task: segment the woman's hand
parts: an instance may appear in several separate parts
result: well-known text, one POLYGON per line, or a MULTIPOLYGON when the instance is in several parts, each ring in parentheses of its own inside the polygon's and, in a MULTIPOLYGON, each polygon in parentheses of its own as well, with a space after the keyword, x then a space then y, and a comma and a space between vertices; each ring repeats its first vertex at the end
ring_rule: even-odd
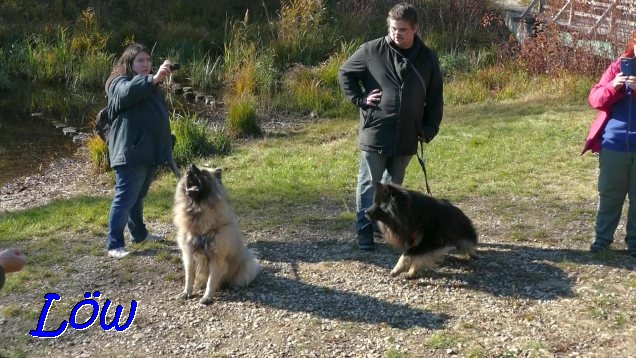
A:
MULTIPOLYGON (((613 87, 617 90, 621 89, 625 84, 628 78, 628 76, 624 76, 622 72, 619 72, 612 82, 613 87)), ((636 79, 636 78, 632 77, 635 79, 636 79)))
POLYGON ((627 76, 625 81, 624 83, 628 85, 632 91, 636 91, 636 76, 627 76))
POLYGON ((153 76, 153 84, 156 84, 163 81, 164 79, 172 74, 170 67, 173 63, 169 60, 165 60, 154 75, 153 76))

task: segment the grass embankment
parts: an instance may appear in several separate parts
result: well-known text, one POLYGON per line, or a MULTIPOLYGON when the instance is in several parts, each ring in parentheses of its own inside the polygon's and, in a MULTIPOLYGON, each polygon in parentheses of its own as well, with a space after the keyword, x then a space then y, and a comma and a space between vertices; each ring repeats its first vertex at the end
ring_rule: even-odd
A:
MULTIPOLYGON (((251 320, 231 308, 245 303, 266 317, 277 314, 303 317, 280 320, 291 337, 302 342, 288 348, 299 355, 307 349, 330 354, 354 347, 346 340, 381 340, 380 357, 443 356, 450 350, 464 357, 535 356, 613 352, 619 357, 631 344, 621 336, 632 321, 634 276, 629 274, 630 258, 616 250, 593 258, 586 251, 592 235, 596 198, 596 157, 579 155, 593 112, 582 100, 574 102, 541 94, 510 101, 448 106, 439 136, 426 149, 427 168, 434 195, 450 199, 469 214, 480 233, 484 258, 474 265, 452 262, 416 281, 390 279, 387 274, 398 255, 381 248, 371 256, 359 254, 353 242, 354 194, 358 161, 356 119, 321 119, 288 133, 241 142, 229 156, 200 159, 197 164, 225 167, 223 176, 248 241, 264 253, 265 276, 249 290, 223 294, 212 308, 198 308, 166 298, 180 291, 183 275, 176 245, 152 243, 128 246, 135 252, 130 259, 115 261, 105 258, 104 241, 110 196, 87 196, 58 201, 38 208, 0 214, 0 247, 21 247, 29 261, 24 271, 10 275, 1 295, 0 316, 6 319, 7 334, 2 336, 11 346, 0 345, 0 353, 24 357, 34 342, 26 330, 36 329, 45 293, 56 292, 64 298, 47 318, 56 328, 86 291, 105 290, 122 304, 126 296, 143 300, 145 305, 135 331, 146 330, 168 337, 162 347, 173 352, 179 344, 197 343, 182 339, 200 330, 196 325, 239 325, 251 320), (334 298, 380 304, 378 312, 340 314, 329 308, 334 298), (205 323, 192 319, 175 331, 166 330, 164 321, 149 314, 150 308, 183 317, 198 311, 205 323), (449 319, 448 323, 411 325, 397 318, 404 309, 419 317, 428 312, 449 319), (305 339, 304 330, 334 324, 333 350, 315 339, 305 339), (363 283, 375 288, 355 295, 345 283, 367 279, 370 274, 376 281, 363 283), (329 270, 347 270, 332 283, 329 270), (284 279, 287 261, 296 274, 284 279), (318 263, 308 259, 318 252, 322 255, 318 263), (292 252, 278 253, 284 247, 294 248, 292 252), (282 282, 290 284, 292 292, 285 291, 282 282), (443 299, 435 295, 442 291, 449 295, 443 299), (602 346, 580 343, 596 341, 602 346), (70 276, 81 282, 66 282, 70 276)), ((92 350, 115 355, 143 354, 135 339, 159 344, 146 334, 107 336, 133 346, 98 344, 96 337, 102 337, 99 326, 81 333, 66 333, 63 340, 38 343, 37 352, 70 352, 85 338, 92 350)), ((151 227, 168 227, 168 240, 175 240, 170 216, 176 178, 166 173, 152 186, 146 206, 146 218, 151 227)), ((261 354, 245 346, 254 340, 228 341, 224 333, 212 354, 261 354)), ((424 177, 415 159, 408 168, 405 186, 424 191, 424 177)), ((266 342, 282 333, 256 328, 266 342)))
MULTIPOLYGON (((499 103, 487 103, 462 106, 448 106, 438 137, 425 147, 428 173, 434 195, 447 198, 458 203, 479 203, 480 213, 487 216, 476 220, 486 222, 496 216, 518 222, 505 236, 521 241, 544 236, 544 231, 564 231, 572 221, 591 222, 595 208, 596 160, 590 155, 579 157, 586 130, 594 113, 584 103, 562 104, 559 100, 527 96, 523 99, 499 103), (555 212, 552 220, 534 228, 527 219, 547 212, 555 212)), ((224 167, 224 182, 229 190, 243 227, 247 230, 267 230, 279 227, 329 226, 350 236, 355 215, 354 194, 358 162, 357 139, 357 121, 352 119, 319 120, 287 135, 247 141, 237 146, 231 155, 201 159, 198 164, 224 167)), ((30 263, 24 272, 11 276, 7 292, 29 282, 43 281, 42 273, 53 262, 63 266, 73 261, 72 255, 68 256, 68 247, 100 254, 106 230, 110 197, 81 197, 52 203, 42 207, 0 215, 0 247, 20 246, 27 254, 30 263), (70 243, 64 237, 79 235, 96 239, 81 245, 70 243)), ((146 206, 146 220, 170 223, 175 179, 167 173, 153 184, 146 206)), ((407 171, 405 187, 424 190, 424 178, 417 161, 413 160, 407 171)), ((592 233, 582 230, 569 239, 588 240, 592 233)))

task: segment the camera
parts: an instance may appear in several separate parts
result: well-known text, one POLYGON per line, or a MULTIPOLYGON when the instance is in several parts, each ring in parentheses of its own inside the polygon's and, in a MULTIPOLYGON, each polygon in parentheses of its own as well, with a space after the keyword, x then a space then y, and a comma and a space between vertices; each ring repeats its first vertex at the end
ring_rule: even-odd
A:
POLYGON ((624 76, 636 76, 636 58, 632 57, 630 58, 621 58, 621 71, 624 76))
POLYGON ((180 69, 180 65, 179 63, 175 63, 171 65, 170 68, 171 71, 175 71, 180 69))

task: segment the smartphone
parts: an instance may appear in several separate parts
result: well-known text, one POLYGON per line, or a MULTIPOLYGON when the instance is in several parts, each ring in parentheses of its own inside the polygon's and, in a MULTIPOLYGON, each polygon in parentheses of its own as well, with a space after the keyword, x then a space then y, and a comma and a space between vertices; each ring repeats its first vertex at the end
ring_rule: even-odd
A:
POLYGON ((179 63, 175 63, 170 66, 170 70, 173 71, 179 70, 180 69, 180 65, 179 63))
POLYGON ((624 76, 635 76, 636 74, 635 69, 635 58, 631 57, 633 58, 621 58, 621 72, 622 72, 624 76))

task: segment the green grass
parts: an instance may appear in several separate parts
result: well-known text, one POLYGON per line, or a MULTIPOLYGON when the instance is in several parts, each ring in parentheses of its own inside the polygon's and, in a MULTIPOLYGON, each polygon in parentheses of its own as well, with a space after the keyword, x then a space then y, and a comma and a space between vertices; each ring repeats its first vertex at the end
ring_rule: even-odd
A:
MULTIPOLYGON (((525 210, 532 217, 532 207, 544 205, 551 207, 589 201, 595 175, 596 161, 591 155, 579 156, 588 125, 594 114, 585 104, 559 104, 558 100, 526 98, 517 101, 491 102, 462 106, 447 106, 438 138, 424 147, 428 173, 434 195, 456 200, 485 200, 493 204, 492 213, 513 219, 510 209, 525 210)), ((239 212, 252 213, 264 219, 258 225, 275 226, 291 221, 289 216, 281 217, 280 213, 295 207, 327 206, 332 210, 333 218, 341 226, 351 218, 358 162, 357 139, 357 120, 348 118, 320 121, 288 135, 252 140, 238 146, 230 155, 202 158, 197 161, 225 168, 224 179, 239 212)), ((59 231, 95 231, 106 224, 109 198, 80 197, 21 212, 0 214, 0 237, 18 240, 34 236, 46 236, 59 231)), ((153 185, 146 211, 150 214, 170 209, 175 178, 167 174, 153 185)), ((413 160, 407 170, 405 186, 424 191, 424 179, 417 161, 413 160)), ((592 214, 594 208, 581 209, 577 212, 562 212, 566 216, 559 224, 567 226, 568 218, 592 214)), ((312 219, 305 214, 295 220, 299 225, 312 219)), ((520 233, 528 232, 527 222, 516 226, 520 233)), ((324 213, 316 213, 315 220, 324 220, 324 213)), ((536 235, 547 235, 539 230, 536 235)), ((165 218, 170 215, 157 214, 165 218)))
MULTIPOLYGON (((584 102, 569 104, 557 98, 527 96, 518 100, 467 105, 447 105, 439 136, 424 148, 433 195, 450 199, 460 205, 473 205, 477 222, 496 220, 506 223, 506 238, 517 242, 529 239, 550 240, 567 231, 569 235, 559 240, 588 240, 590 234, 571 224, 593 220, 595 205, 594 191, 597 160, 591 155, 579 156, 588 126, 595 113, 584 102), (550 225, 541 224, 547 217, 553 218, 550 225)), ((195 159, 196 163, 224 168, 223 178, 244 230, 328 228, 339 233, 352 231, 355 214, 355 189, 358 166, 357 133, 358 122, 354 117, 317 121, 287 134, 242 141, 228 154, 195 159)), ((0 247, 26 247, 30 262, 38 262, 36 267, 55 262, 59 264, 68 261, 67 251, 79 246, 64 239, 66 233, 75 234, 87 243, 81 254, 100 254, 104 244, 100 239, 105 235, 111 197, 105 196, 81 196, 26 210, 0 214, 0 247)), ((171 210, 176 179, 166 170, 152 186, 145 207, 145 216, 148 221, 171 223, 171 210)), ((417 161, 413 160, 408 168, 404 186, 424 191, 424 178, 417 161)), ((17 276, 45 278, 46 272, 28 269, 17 276)))

